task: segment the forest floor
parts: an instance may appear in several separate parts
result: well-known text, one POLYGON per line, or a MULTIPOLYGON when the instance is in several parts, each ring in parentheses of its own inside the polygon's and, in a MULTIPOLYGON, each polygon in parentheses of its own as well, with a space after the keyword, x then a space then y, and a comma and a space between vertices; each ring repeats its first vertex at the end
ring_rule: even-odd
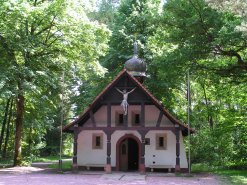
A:
POLYGON ((64 185, 72 184, 95 185, 125 185, 154 185, 152 184, 161 185, 165 184, 170 185, 188 185, 186 184, 195 185, 212 185, 231 184, 227 183, 227 179, 222 179, 222 177, 209 173, 195 174, 190 177, 181 176, 177 176, 173 173, 148 173, 145 175, 141 175, 138 173, 125 173, 115 172, 111 174, 105 174, 104 172, 90 171, 80 171, 77 173, 73 173, 69 171, 63 173, 59 173, 56 169, 33 167, 15 167, 11 168, 6 168, 0 169, 0 185, 13 185, 17 184, 26 185, 57 185, 55 184, 64 185))

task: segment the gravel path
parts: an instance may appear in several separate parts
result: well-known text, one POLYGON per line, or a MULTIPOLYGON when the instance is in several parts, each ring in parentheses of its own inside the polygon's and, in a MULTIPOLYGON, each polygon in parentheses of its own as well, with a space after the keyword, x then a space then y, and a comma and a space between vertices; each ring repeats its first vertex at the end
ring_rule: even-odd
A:
POLYGON ((173 174, 155 173, 148 173, 145 175, 141 175, 137 173, 123 173, 117 172, 110 174, 105 174, 102 172, 80 172, 76 174, 69 172, 62 174, 58 173, 54 170, 32 167, 17 167, 13 168, 0 169, 0 185, 63 185, 101 185, 165 185, 221 185, 217 176, 211 174, 207 174, 195 175, 192 177, 177 177, 173 174))

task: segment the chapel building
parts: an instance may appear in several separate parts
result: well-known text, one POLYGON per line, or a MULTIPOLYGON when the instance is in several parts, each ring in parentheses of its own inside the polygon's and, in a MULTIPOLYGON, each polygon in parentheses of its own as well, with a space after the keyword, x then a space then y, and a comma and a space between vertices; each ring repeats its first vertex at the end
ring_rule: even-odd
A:
POLYGON ((194 133, 193 129, 189 129, 186 125, 182 123, 166 110, 159 100, 158 100, 144 87, 143 82, 146 76, 146 64, 142 59, 138 58, 136 45, 134 56, 125 63, 125 67, 105 89, 100 93, 86 110, 82 113, 72 122, 63 128, 63 132, 72 133, 74 136, 73 168, 77 169, 78 167, 87 169, 102 168, 108 173, 112 171, 138 171, 142 173, 146 171, 160 170, 169 171, 188 171, 188 164, 183 139, 189 133, 194 133))

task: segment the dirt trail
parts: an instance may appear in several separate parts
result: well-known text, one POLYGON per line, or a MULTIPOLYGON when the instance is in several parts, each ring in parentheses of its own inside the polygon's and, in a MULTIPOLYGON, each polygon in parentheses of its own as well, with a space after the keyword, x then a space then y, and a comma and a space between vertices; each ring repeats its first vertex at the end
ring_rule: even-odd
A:
POLYGON ((85 171, 80 171, 75 174, 70 171, 62 174, 55 169, 51 169, 34 167, 14 167, 10 168, 0 169, 0 185, 64 185, 72 185, 76 184, 91 185, 165 185, 163 184, 170 185, 219 185, 221 184, 218 177, 212 174, 198 174, 191 177, 176 177, 175 174, 153 173, 148 173, 145 175, 141 175, 138 173, 125 173, 115 172, 108 175, 103 172, 85 171))

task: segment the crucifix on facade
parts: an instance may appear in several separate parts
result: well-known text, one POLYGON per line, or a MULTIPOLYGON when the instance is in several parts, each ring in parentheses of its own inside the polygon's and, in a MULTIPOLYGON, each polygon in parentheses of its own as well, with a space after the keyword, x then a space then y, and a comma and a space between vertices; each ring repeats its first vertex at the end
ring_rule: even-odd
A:
POLYGON ((128 100, 128 95, 133 92, 136 88, 137 87, 134 88, 130 91, 128 93, 126 89, 125 89, 122 91, 117 88, 115 89, 122 94, 123 94, 123 99, 121 105, 122 106, 124 111, 124 115, 127 115, 128 109, 128 105, 127 98, 128 100))

